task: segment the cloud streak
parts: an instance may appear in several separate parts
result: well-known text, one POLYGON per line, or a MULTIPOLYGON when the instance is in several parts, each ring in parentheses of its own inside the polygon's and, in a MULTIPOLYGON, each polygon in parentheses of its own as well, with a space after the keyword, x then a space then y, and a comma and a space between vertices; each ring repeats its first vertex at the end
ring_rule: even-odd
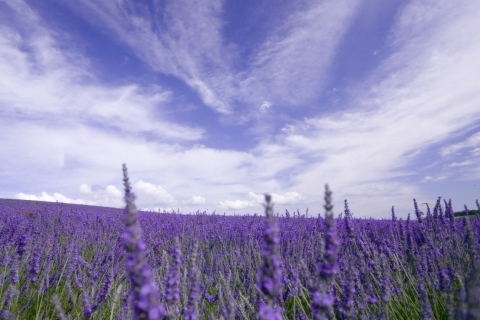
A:
POLYGON ((1 113, 3 117, 63 124, 83 122, 84 124, 99 127, 106 126, 118 130, 135 134, 150 133, 161 139, 190 141, 201 139, 203 135, 203 129, 185 126, 155 116, 158 110, 168 105, 171 93, 157 86, 142 88, 135 84, 113 87, 100 84, 89 71, 89 63, 74 51, 61 49, 52 35, 52 31, 42 25, 38 16, 27 7, 19 3, 12 7, 16 24, 28 26, 25 34, 3 25, 0 29, 0 42, 1 46, 0 57, 0 95, 1 113))

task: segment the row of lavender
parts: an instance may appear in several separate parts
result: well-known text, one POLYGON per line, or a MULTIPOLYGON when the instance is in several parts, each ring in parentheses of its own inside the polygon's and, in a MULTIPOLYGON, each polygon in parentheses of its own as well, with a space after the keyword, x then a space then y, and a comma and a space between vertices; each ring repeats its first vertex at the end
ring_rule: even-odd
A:
POLYGON ((136 213, 126 171, 124 167, 127 206, 125 212, 117 209, 82 209, 61 204, 48 208, 24 205, 20 207, 0 206, 0 317, 7 319, 197 319, 282 319, 480 319, 480 272, 477 260, 480 243, 480 219, 455 220, 451 203, 438 201, 431 213, 428 209, 425 220, 415 206, 416 221, 396 219, 392 207, 392 219, 387 221, 362 220, 353 218, 346 202, 343 215, 333 219, 330 191, 326 190, 326 218, 295 215, 275 216, 268 196, 265 215, 234 217, 200 214, 193 215, 136 213))

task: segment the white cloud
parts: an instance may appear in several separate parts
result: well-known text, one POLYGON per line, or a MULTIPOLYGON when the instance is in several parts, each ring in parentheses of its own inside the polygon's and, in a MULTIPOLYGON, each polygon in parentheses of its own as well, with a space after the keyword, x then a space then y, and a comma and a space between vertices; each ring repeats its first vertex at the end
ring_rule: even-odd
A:
POLYGON ((124 204, 122 193, 117 187, 110 185, 103 189, 101 188, 97 188, 93 191, 91 186, 87 184, 81 184, 79 187, 79 192, 82 199, 73 199, 65 196, 59 193, 53 193, 53 197, 43 191, 39 196, 31 194, 19 193, 15 195, 16 199, 45 201, 54 202, 56 201, 66 203, 104 206, 117 207, 122 207, 124 204))
POLYGON ((81 184, 79 188, 79 192, 82 194, 89 194, 93 191, 92 190, 90 186, 86 184, 81 184))
MULTIPOLYGON (((305 199, 300 193, 296 192, 286 192, 282 194, 272 193, 271 195, 272 203, 280 205, 291 204, 295 204, 299 203, 303 200, 305 200, 305 199)), ((253 192, 249 192, 249 196, 258 204, 264 203, 265 199, 265 195, 257 194, 253 192)))
POLYGON ((121 198, 123 194, 119 189, 114 186, 110 185, 109 184, 106 188, 106 190, 107 194, 108 194, 115 198, 121 198))
POLYGON ((256 207, 259 205, 254 201, 248 200, 232 200, 234 201, 228 200, 223 200, 225 201, 220 201, 219 206, 220 209, 231 209, 240 210, 256 207))
POLYGON ((55 193, 52 195, 47 194, 49 193, 43 192, 42 192, 40 196, 38 196, 31 194, 17 193, 15 196, 16 199, 25 200, 43 201, 50 202, 59 202, 63 203, 80 204, 84 204, 86 203, 82 200, 78 199, 72 199, 65 196, 59 193, 55 193))
POLYGON ((465 161, 457 163, 456 162, 452 163, 449 165, 447 166, 452 167, 462 167, 469 166, 475 164, 475 162, 468 160, 466 161, 465 161))
POLYGON ((271 103, 267 101, 264 101, 260 107, 260 111, 264 113, 268 111, 268 109, 271 107, 271 103))
POLYGON ((202 196, 195 195, 190 198, 191 199, 185 200, 183 200, 183 203, 189 205, 202 205, 206 203, 206 198, 202 196))
MULTIPOLYGON (((265 201, 265 194, 259 194, 249 191, 248 195, 252 200, 228 200, 220 201, 220 209, 234 209, 239 210, 253 208, 261 208, 265 201)), ((271 196, 272 200, 271 200, 274 205, 286 205, 297 204, 306 199, 297 192, 286 192, 281 194, 272 193, 271 196)))
POLYGON ((93 68, 88 61, 75 51, 75 46, 67 50, 55 32, 47 28, 38 15, 20 0, 19 2, 7 4, 13 9, 12 19, 24 30, 15 30, 0 24, 0 101, 2 116, 45 122, 49 125, 68 125, 73 122, 100 127, 107 122, 110 128, 115 128, 127 133, 150 133, 161 139, 188 141, 201 139, 203 135, 203 129, 181 125, 170 119, 164 119, 157 116, 159 110, 169 105, 171 92, 157 86, 142 88, 135 84, 116 86, 100 84, 91 72, 93 68))
POLYGON ((480 145, 480 132, 477 132, 471 136, 466 140, 462 142, 450 145, 446 147, 442 148, 441 152, 440 152, 443 157, 446 157, 455 153, 463 149, 470 148, 475 148, 480 145))
POLYGON ((428 181, 434 182, 443 181, 447 179, 447 177, 445 176, 431 177, 433 176, 425 176, 425 178, 420 182, 430 182, 428 181))
POLYGON ((133 190, 140 202, 147 202, 147 201, 151 203, 158 204, 174 205, 177 203, 176 199, 161 186, 139 180, 133 187, 133 190), (146 199, 140 199, 144 197, 146 199))

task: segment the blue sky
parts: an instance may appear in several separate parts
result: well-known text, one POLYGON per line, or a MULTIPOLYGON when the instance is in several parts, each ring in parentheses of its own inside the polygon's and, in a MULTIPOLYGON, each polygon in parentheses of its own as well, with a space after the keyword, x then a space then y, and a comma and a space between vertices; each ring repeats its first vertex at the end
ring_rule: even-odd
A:
POLYGON ((363 0, 306 1, 221 1, 217 0, 135 1, 80 0, 67 2, 51 0, 41 1, 1 0, 0 5, 0 197, 90 204, 123 207, 121 165, 127 163, 139 208, 154 210, 202 211, 233 214, 262 212, 263 193, 272 193, 276 212, 309 209, 310 214, 322 213, 324 184, 328 183, 333 191, 336 214, 343 211, 343 199, 347 199, 355 217, 389 218, 392 205, 400 218, 414 212, 412 199, 433 205, 438 196, 452 200, 455 210, 462 210, 464 203, 473 210, 480 195, 480 32, 480 1, 369 1, 363 0))

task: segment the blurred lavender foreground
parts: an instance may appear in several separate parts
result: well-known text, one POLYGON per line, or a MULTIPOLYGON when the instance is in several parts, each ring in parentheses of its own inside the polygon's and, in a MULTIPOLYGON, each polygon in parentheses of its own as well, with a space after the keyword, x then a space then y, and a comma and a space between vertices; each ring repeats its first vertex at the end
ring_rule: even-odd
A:
POLYGON ((156 283, 146 260, 146 247, 142 238, 141 229, 137 217, 137 211, 134 202, 135 197, 131 190, 126 166, 124 163, 123 168, 126 208, 125 207, 126 216, 125 220, 126 230, 124 236, 124 245, 128 254, 127 257, 126 269, 131 286, 132 304, 132 308, 134 311, 134 319, 145 319, 156 320, 163 316, 166 310, 159 305, 159 298, 156 283))
POLYGON ((280 319, 480 319, 480 218, 465 207, 464 216, 457 217, 451 202, 439 199, 432 211, 423 215, 415 210, 416 219, 398 220, 393 207, 390 220, 356 219, 345 201, 345 211, 334 217, 331 191, 325 187, 325 215, 313 217, 298 211, 273 214, 273 198, 266 196, 265 215, 229 216, 198 212, 189 214, 145 212, 137 212, 125 165, 123 169, 126 206, 124 210, 109 208, 52 203, 0 199, 0 319, 11 319, 280 319))

